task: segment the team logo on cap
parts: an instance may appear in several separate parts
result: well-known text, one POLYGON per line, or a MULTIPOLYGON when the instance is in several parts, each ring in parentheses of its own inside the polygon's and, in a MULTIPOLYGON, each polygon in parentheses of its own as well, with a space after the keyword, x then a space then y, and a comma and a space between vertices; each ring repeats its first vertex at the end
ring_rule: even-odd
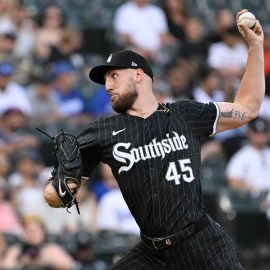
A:
POLYGON ((112 53, 108 58, 107 61, 108 63, 111 62, 112 57, 112 53))
POLYGON ((139 66, 134 62, 133 63, 132 61, 131 66, 139 66))

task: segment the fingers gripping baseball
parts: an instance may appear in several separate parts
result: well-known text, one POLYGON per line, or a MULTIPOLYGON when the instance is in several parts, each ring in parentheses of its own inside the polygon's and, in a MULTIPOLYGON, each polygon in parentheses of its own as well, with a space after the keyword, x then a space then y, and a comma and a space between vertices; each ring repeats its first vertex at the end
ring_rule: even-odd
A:
POLYGON ((257 42, 263 42, 264 37, 263 35, 263 31, 260 22, 256 19, 254 15, 246 9, 244 9, 237 13, 236 17, 238 29, 241 34, 246 41, 248 45, 252 45, 257 42))

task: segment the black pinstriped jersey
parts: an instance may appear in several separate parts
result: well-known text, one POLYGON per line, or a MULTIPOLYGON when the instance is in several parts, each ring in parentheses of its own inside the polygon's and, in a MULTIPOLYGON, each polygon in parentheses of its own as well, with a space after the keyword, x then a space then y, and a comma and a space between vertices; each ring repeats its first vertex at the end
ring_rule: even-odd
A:
POLYGON ((189 100, 184 100, 170 104, 165 104, 169 111, 164 113, 161 106, 146 119, 128 114, 120 114, 101 118, 91 123, 78 137, 80 145, 83 163, 84 176, 90 176, 93 169, 99 162, 104 162, 110 166, 130 210, 143 233, 149 236, 159 236, 171 234, 180 230, 200 217, 203 213, 202 197, 200 183, 200 149, 201 139, 210 136, 214 131, 218 115, 217 110, 217 105, 213 103, 205 104, 189 100))

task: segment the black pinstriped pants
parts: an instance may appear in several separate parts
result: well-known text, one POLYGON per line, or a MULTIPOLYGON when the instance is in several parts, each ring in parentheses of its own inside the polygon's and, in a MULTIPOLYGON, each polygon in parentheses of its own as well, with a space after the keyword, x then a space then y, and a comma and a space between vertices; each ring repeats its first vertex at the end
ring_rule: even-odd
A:
POLYGON ((128 270, 203 270, 233 270, 244 269, 241 265, 237 258, 235 249, 231 240, 223 229, 215 222, 210 217, 210 225, 209 225, 194 235, 171 247, 160 250, 156 250, 149 247, 142 241, 133 248, 128 254, 118 261, 115 265, 110 268, 112 270, 119 270, 123 269, 128 270))

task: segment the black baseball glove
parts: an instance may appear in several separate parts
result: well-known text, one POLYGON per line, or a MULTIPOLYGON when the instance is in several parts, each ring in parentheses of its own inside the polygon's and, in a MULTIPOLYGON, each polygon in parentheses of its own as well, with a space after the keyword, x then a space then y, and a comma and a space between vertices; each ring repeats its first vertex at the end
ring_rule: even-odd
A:
POLYGON ((80 213, 76 196, 81 184, 82 168, 82 163, 81 156, 79 148, 79 144, 75 136, 69 133, 65 133, 63 132, 51 138, 53 139, 52 149, 52 153, 54 158, 54 167, 50 181, 45 190, 44 197, 48 204, 53 207, 63 207, 68 210, 74 204, 76 205, 78 213, 80 213))

